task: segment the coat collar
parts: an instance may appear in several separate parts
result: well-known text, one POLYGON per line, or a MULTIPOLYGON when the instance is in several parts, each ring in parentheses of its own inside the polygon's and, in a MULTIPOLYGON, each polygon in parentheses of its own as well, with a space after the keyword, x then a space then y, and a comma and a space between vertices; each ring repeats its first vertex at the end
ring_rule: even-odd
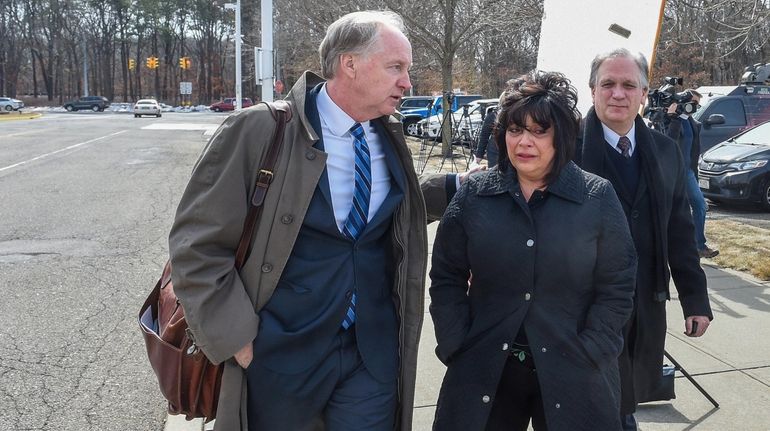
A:
MULTIPOLYGON (((314 88, 325 82, 323 78, 312 72, 306 70, 287 95, 286 99, 293 102, 297 106, 295 114, 299 116, 305 132, 310 140, 314 142, 319 140, 319 136, 317 131, 321 128, 316 129, 306 112, 306 106, 310 101, 308 100, 309 94, 314 88)), ((395 136, 401 131, 402 125, 394 116, 384 116, 379 119, 384 127, 390 135, 395 136)), ((317 109, 315 106, 315 100, 312 103, 317 116, 317 109)))
MULTIPOLYGON (((582 170, 571 160, 562 170, 554 183, 550 184, 547 188, 548 193, 576 203, 584 203, 586 187, 582 170)), ((488 196, 506 193, 513 195, 521 189, 514 169, 509 168, 504 171, 500 171, 497 166, 489 171, 479 179, 479 185, 477 194, 481 196, 488 196)))

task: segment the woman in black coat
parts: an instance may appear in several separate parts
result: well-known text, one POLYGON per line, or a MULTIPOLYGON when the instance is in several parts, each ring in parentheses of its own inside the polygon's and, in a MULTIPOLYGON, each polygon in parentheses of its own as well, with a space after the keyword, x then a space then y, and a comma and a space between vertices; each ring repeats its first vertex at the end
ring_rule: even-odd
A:
POLYGON ((576 91, 561 73, 534 72, 513 82, 502 98, 496 131, 500 159, 497 167, 468 179, 456 194, 443 217, 435 241, 431 271, 430 306, 438 343, 437 356, 448 366, 439 397, 433 430, 526 430, 531 418, 535 430, 620 430, 618 357, 623 345, 621 329, 631 313, 636 263, 636 254, 623 212, 612 186, 604 179, 582 171, 572 161, 580 116, 576 108, 576 91))

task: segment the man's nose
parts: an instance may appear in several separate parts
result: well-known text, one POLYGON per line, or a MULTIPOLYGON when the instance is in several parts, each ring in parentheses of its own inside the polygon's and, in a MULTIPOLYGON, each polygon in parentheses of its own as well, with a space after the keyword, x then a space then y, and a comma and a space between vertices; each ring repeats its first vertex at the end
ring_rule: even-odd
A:
POLYGON ((615 98, 621 98, 625 97, 625 93, 622 88, 623 87, 618 86, 614 86, 612 89, 612 97, 615 98))
POLYGON ((403 77, 399 80, 398 85, 399 87, 404 89, 405 91, 410 89, 412 86, 409 75, 408 73, 405 73, 403 77))

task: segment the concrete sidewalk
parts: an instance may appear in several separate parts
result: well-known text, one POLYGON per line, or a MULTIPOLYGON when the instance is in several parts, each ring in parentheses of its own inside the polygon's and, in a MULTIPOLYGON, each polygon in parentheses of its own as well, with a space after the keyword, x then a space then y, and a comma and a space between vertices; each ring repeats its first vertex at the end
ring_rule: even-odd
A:
MULTIPOLYGON (((721 406, 717 409, 687 380, 678 371, 675 382, 677 398, 670 401, 641 405, 636 415, 642 431, 663 430, 770 431, 770 284, 735 271, 723 270, 702 261, 708 280, 710 297, 715 318, 706 335, 698 339, 685 337, 681 309, 675 297, 668 304, 668 333, 666 349, 721 406)), ((429 300, 426 287, 426 314, 420 344, 414 413, 414 431, 425 431, 431 429, 437 396, 445 369, 434 355, 435 340, 431 318, 427 311, 429 300)), ((213 429, 213 422, 204 428, 202 421, 186 422, 183 418, 169 417, 165 431, 197 431, 213 429)), ((431 251, 437 223, 428 227, 431 251)))

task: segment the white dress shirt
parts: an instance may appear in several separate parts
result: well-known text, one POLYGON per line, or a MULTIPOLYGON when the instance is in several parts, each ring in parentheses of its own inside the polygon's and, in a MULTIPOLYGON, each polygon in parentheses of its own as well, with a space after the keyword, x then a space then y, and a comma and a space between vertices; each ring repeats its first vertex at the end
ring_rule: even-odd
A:
MULTIPOLYGON (((350 129, 356 122, 347 114, 328 96, 325 83, 317 96, 317 106, 321 124, 324 150, 328 155, 326 165, 334 214, 338 228, 341 233, 352 206, 355 183, 355 144, 350 129)), ((361 123, 369 149, 371 162, 372 188, 368 216, 368 222, 372 219, 389 192, 391 179, 390 173, 387 166, 383 149, 384 142, 379 137, 370 121, 361 123)))
MULTIPOLYGON (((601 122, 604 133, 605 140, 609 143, 609 145, 617 151, 617 152, 622 154, 622 152, 617 146, 619 139, 622 135, 620 135, 601 122)), ((636 144, 635 139, 635 122, 625 136, 630 140, 631 146, 629 152, 629 156, 633 155, 635 148, 636 144)))

